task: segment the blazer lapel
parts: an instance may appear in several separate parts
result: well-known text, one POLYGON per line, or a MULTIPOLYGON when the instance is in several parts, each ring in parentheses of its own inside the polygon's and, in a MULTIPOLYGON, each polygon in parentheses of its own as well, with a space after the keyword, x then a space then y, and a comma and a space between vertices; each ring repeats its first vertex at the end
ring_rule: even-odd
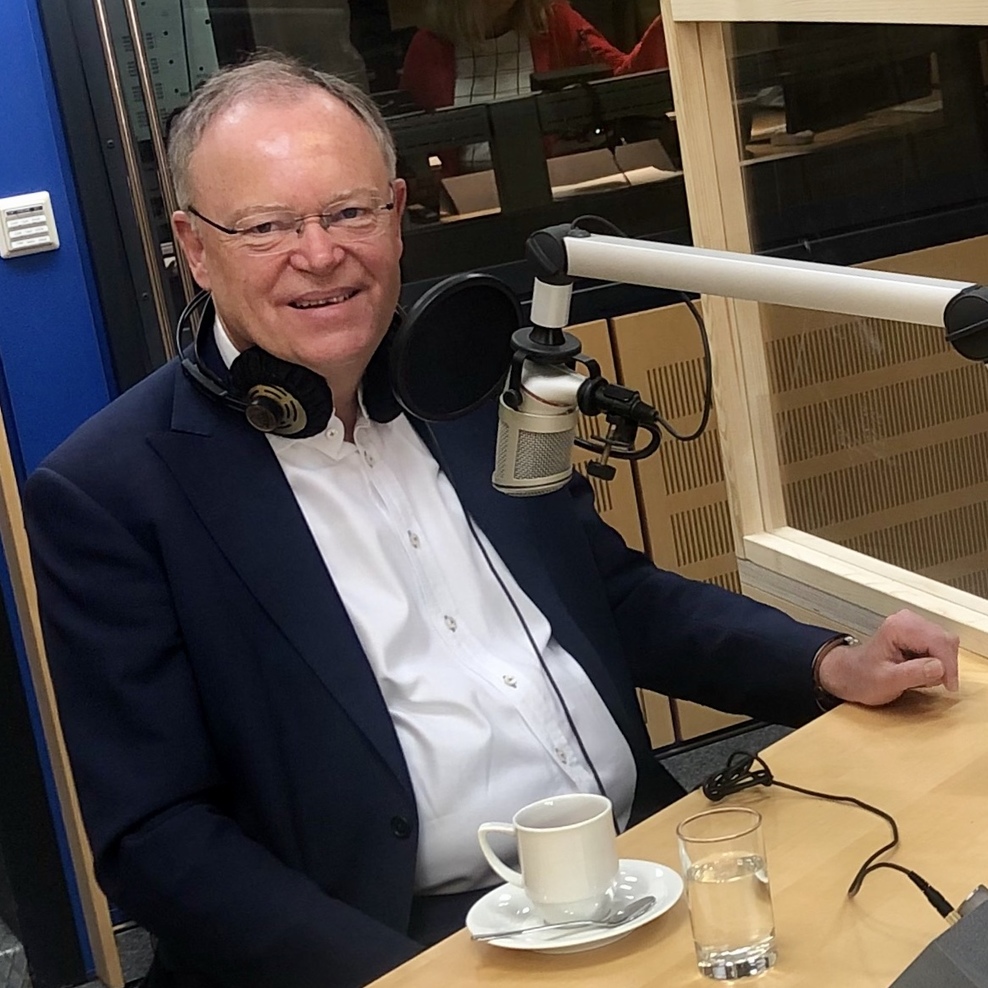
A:
POLYGON ((240 416, 199 395, 178 371, 171 431, 149 435, 149 443, 165 461, 212 538, 258 603, 323 683, 330 690, 400 781, 411 791, 411 782, 392 721, 364 652, 291 489, 265 436, 249 427, 240 416))

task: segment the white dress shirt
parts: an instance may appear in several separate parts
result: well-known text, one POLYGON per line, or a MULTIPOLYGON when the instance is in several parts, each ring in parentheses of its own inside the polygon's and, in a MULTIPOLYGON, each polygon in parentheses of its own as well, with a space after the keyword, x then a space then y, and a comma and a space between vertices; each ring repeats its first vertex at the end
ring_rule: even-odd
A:
MULTIPOLYGON (((268 436, 377 679, 394 724, 413 783, 419 821, 416 891, 424 894, 453 893, 496 883, 480 851, 475 831, 483 821, 509 820, 521 806, 543 797, 569 792, 595 792, 597 786, 528 638, 477 544, 453 487, 404 415, 388 423, 371 422, 361 411, 352 442, 345 441, 343 424, 334 414, 323 434, 300 440, 268 436)), ((561 692, 622 826, 628 822, 637 773, 629 746, 579 663, 556 643, 546 619, 517 584, 484 534, 477 534, 520 611, 561 692)), ((216 342, 227 365, 238 354, 217 320, 216 342)))

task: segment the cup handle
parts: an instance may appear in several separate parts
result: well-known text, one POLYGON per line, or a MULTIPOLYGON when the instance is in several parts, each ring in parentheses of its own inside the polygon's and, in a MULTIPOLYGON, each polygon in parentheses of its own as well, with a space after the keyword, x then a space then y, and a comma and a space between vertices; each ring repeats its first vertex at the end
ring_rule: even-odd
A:
POLYGON ((507 882, 520 887, 524 887, 524 881, 521 873, 509 867, 494 853, 488 842, 488 833, 498 833, 513 836, 517 835, 515 828, 512 824, 500 823, 482 823, 478 829, 478 840, 483 854, 493 870, 507 882))

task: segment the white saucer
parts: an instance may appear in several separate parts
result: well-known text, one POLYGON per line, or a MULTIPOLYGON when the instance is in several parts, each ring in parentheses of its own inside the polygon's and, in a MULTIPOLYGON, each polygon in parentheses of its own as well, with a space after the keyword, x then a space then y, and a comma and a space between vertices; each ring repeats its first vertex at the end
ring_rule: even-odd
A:
POLYGON ((569 953, 592 949, 615 941, 666 912, 679 900, 683 890, 683 881, 678 873, 659 863, 622 858, 619 863, 619 877, 613 891, 614 909, 647 895, 654 895, 656 902, 643 915, 617 928, 578 928, 569 932, 561 930, 541 932, 543 924, 534 914, 531 902, 521 888, 506 884, 492 890, 475 903, 467 914, 466 925, 471 934, 485 934, 517 929, 532 930, 523 934, 485 941, 495 946, 518 950, 534 950, 552 953, 569 953))

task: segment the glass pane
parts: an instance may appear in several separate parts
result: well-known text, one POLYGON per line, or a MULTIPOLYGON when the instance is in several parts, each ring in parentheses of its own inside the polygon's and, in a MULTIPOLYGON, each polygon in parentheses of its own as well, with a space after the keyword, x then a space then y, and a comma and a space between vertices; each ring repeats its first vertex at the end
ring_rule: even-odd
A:
POLYGON ((571 5, 524 0, 518 3, 476 0, 412 4, 392 1, 389 7, 393 23, 401 9, 413 30, 397 70, 399 88, 421 112, 394 117, 402 173, 412 189, 405 260, 407 279, 414 281, 460 270, 516 262, 523 257, 524 241, 532 230, 585 213, 602 214, 633 235, 670 232, 682 240, 688 227, 675 135, 663 37, 656 0, 592 0, 571 5))
MULTIPOLYGON (((822 24, 752 24, 731 30, 743 172, 755 247, 760 252, 980 283, 988 282, 988 105, 985 98, 985 28, 822 24)), ((788 524, 975 594, 988 596, 988 379, 982 366, 963 360, 944 343, 943 331, 923 326, 765 306, 766 347, 788 524)))
POLYGON ((818 258, 830 251, 855 261, 910 249, 984 232, 983 204, 988 200, 988 111, 985 100, 985 28, 826 24, 742 24, 733 29, 735 78, 745 175, 757 251, 800 248, 818 258))
MULTIPOLYGON (((135 0, 154 79, 157 114, 163 122, 186 101, 194 86, 214 69, 262 48, 284 51, 317 68, 346 77, 373 95, 393 130, 399 150, 399 171, 410 187, 404 263, 407 282, 520 261, 529 232, 586 213, 602 214, 631 235, 656 235, 681 241, 688 239, 688 222, 658 0, 579 0, 571 4, 534 0, 321 0, 135 0)), ((142 155, 153 173, 146 118, 121 0, 105 0, 115 19, 116 45, 142 155)), ((166 252, 172 248, 153 175, 148 174, 149 191, 166 252)))

